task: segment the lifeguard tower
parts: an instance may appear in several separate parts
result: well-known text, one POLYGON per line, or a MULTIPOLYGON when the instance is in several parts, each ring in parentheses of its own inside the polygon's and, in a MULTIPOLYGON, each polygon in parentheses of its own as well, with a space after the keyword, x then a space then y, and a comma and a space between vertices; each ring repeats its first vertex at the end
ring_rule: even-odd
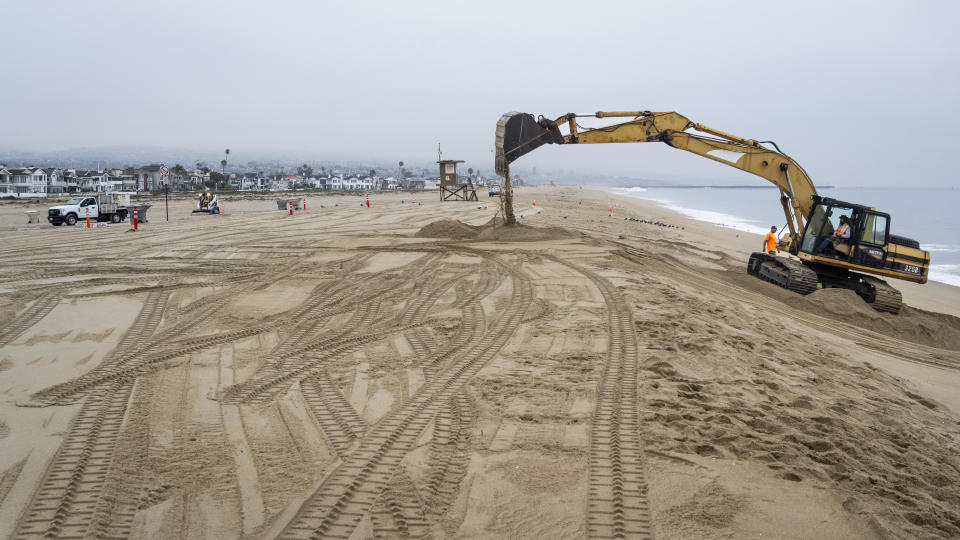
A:
POLYGON ((478 201, 476 191, 471 181, 468 177, 466 184, 460 184, 458 180, 457 169, 457 163, 462 163, 464 160, 438 160, 440 171, 440 185, 441 201, 457 200, 472 201, 478 201))

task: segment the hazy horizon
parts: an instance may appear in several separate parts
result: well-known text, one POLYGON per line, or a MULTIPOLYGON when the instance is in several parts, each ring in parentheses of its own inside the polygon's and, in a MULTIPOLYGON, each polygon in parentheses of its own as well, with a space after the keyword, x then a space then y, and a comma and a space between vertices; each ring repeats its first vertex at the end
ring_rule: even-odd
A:
MULTIPOLYGON (((94 1, 78 3, 10 3, 0 8, 6 23, 0 44, 8 53, 0 62, 7 79, 0 106, 0 148, 43 154, 71 149, 144 145, 204 152, 227 147, 238 164, 271 154, 319 160, 431 163, 441 142, 445 157, 467 160, 469 166, 492 171, 494 126, 501 113, 517 110, 554 117, 564 113, 630 109, 675 110, 697 122, 742 136, 773 141, 804 166, 818 185, 954 186, 953 177, 936 157, 950 155, 948 128, 959 119, 958 39, 952 28, 960 9, 954 2, 745 4, 540 3, 396 4, 113 2, 94 1)), ((763 180, 659 144, 544 147, 518 161, 516 167, 600 175, 763 184, 763 180)))

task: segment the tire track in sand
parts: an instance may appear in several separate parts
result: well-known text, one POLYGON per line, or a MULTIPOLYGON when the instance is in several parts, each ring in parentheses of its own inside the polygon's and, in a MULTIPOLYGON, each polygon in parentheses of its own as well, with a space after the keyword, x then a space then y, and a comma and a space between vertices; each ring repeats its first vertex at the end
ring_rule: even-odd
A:
POLYGON ((446 404, 460 393, 472 376, 491 360, 513 335, 533 297, 533 285, 520 271, 493 257, 487 257, 502 272, 510 272, 512 279, 512 299, 479 340, 470 343, 407 402, 389 414, 359 442, 356 449, 336 468, 304 503, 279 534, 280 538, 349 537, 364 516, 378 499, 399 468, 403 458, 414 446, 417 439, 446 404))
MULTIPOLYGON (((101 392, 91 393, 72 422, 64 441, 47 470, 14 538, 56 537, 60 538, 85 537, 101 502, 101 495, 108 475, 134 387, 134 381, 118 380, 101 388, 101 392)), ((162 319, 169 297, 169 291, 158 291, 149 295, 134 322, 108 357, 108 362, 119 360, 126 347, 137 348, 148 342, 162 319)), ((133 520, 133 511, 114 516, 117 521, 114 531, 128 532, 133 520)))
POLYGON ((33 304, 22 313, 18 315, 0 329, 0 347, 7 345, 28 329, 40 321, 48 314, 59 304, 60 298, 55 294, 46 294, 37 299, 33 304))
MULTIPOLYGON (((84 538, 91 523, 113 458, 115 444, 122 428, 133 384, 124 382, 118 382, 100 392, 90 396, 72 422, 66 438, 46 473, 13 537, 17 539, 50 538, 84 538)), ((134 516, 125 516, 125 527, 128 532, 134 516)))
POLYGON ((326 369, 320 369, 312 376, 301 380, 301 389, 303 397, 308 406, 308 410, 313 416, 327 440, 338 455, 342 457, 349 453, 355 441, 365 434, 368 427, 366 423, 346 400, 338 387, 330 378, 326 369))
MULTIPOLYGON (((355 448, 354 443, 364 436, 369 427, 346 400, 337 385, 333 383, 325 369, 321 369, 317 374, 301 381, 301 391, 308 408, 330 445, 341 458, 347 457, 355 448)), ((371 520, 376 538, 421 537, 428 533, 428 511, 420 491, 401 467, 390 480, 371 510, 371 520)), ((428 487, 439 507, 446 508, 438 495, 440 491, 452 499, 461 478, 466 471, 467 455, 465 445, 456 445, 456 441, 464 441, 462 434, 466 429, 462 412, 464 401, 459 398, 451 402, 436 416, 436 430, 428 461, 431 472, 431 481, 428 487)), ((462 283, 469 273, 459 273, 432 286, 426 284, 421 293, 413 296, 398 316, 401 324, 423 322, 430 307, 452 286, 462 283)), ((483 272, 476 289, 488 292, 492 283, 499 287, 500 279, 494 280, 491 272, 483 272)), ((433 355, 421 340, 422 354, 417 354, 421 362, 433 355)), ((405 333, 408 337, 423 328, 419 327, 405 333)), ((462 298, 454 304, 463 305, 466 299, 462 298)), ((440 272, 436 268, 431 277, 440 272)), ((459 295, 468 298, 461 290, 459 295)))
POLYGON ((630 309, 612 283, 593 271, 554 256, 544 255, 549 259, 566 266, 590 279, 602 294, 607 307, 609 336, 607 358, 597 391, 597 403, 592 420, 590 439, 588 510, 587 517, 587 535, 593 538, 653 538, 647 498, 647 486, 644 473, 643 444, 641 439, 638 394, 639 349, 630 309))

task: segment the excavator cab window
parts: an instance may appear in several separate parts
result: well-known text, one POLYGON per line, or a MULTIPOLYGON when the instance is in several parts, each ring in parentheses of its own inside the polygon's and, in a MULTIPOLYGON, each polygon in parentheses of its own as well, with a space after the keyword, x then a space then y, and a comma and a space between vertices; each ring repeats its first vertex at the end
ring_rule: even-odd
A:
POLYGON ((855 262, 866 266, 883 267, 885 263, 889 226, 889 215, 868 211, 864 216, 858 232, 859 244, 856 251, 855 262))
POLYGON ((853 208, 843 206, 817 205, 812 213, 807 225, 802 242, 801 249, 806 252, 826 257, 847 259, 851 257, 856 247, 856 232, 861 216, 853 208), (849 228, 846 238, 833 238, 834 233, 841 225, 841 217, 845 217, 849 228))
POLYGON ((861 242, 867 243, 879 246, 883 246, 887 244, 888 217, 886 215, 869 212, 866 217, 862 231, 861 242))
POLYGON ((828 215, 828 219, 821 233, 821 238, 831 238, 835 231, 839 229, 841 225, 841 217, 846 217, 848 228, 847 238, 839 237, 820 252, 821 254, 829 257, 840 258, 849 258, 853 252, 855 240, 853 232, 857 224, 857 217, 852 208, 836 206, 830 208, 828 215))
POLYGON ((808 222, 801 244, 801 250, 805 252, 813 252, 816 246, 819 233, 823 227, 826 220, 826 210, 823 205, 817 204, 814 209, 808 222))

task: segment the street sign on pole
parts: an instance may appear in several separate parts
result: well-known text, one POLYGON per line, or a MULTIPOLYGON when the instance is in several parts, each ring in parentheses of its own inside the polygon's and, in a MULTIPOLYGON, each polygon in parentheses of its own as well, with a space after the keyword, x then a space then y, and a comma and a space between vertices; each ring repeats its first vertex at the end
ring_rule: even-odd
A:
POLYGON ((166 221, 169 221, 169 204, 168 195, 169 175, 168 177, 169 169, 165 164, 160 166, 160 170, 164 187, 166 217, 166 221))

